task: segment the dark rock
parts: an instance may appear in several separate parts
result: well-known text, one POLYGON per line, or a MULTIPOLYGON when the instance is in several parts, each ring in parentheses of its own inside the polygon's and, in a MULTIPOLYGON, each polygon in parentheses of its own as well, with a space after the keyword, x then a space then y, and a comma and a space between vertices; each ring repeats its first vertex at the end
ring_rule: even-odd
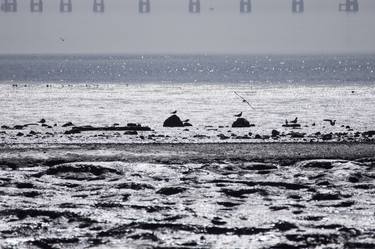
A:
POLYGON ((291 138, 304 138, 306 134, 307 133, 292 132, 290 134, 291 138))
POLYGON ((130 127, 140 127, 141 125, 140 124, 132 123, 127 123, 127 126, 130 127))
POLYGON ((262 139, 262 137, 258 134, 256 134, 254 138, 257 139, 262 139))
POLYGON ((280 132, 276 130, 272 130, 271 135, 271 137, 276 137, 280 135, 280 132))
POLYGON ((223 134, 218 134, 220 135, 216 135, 222 140, 225 140, 231 138, 223 134))
POLYGON ((237 120, 233 122, 232 127, 237 128, 249 127, 251 126, 249 122, 249 121, 244 118, 237 118, 237 120))
POLYGON ((1 128, 4 129, 10 129, 10 127, 6 125, 2 125, 1 128))
POLYGON ((184 125, 181 120, 177 115, 173 115, 171 116, 164 121, 163 126, 164 127, 183 127, 184 125))
POLYGON ((192 124, 187 122, 182 124, 184 125, 182 126, 192 126, 192 124))
POLYGON ((64 124, 61 126, 64 127, 74 126, 75 125, 71 122, 68 122, 64 124))
POLYGON ((363 132, 363 136, 373 137, 375 134, 375 130, 373 130, 369 131, 363 132))
POLYGON ((159 189, 156 193, 164 195, 172 195, 181 193, 187 190, 185 189, 187 188, 179 187, 166 187, 159 189))
POLYGON ((322 140, 326 141, 327 140, 332 140, 333 136, 332 138, 332 134, 325 134, 323 135, 322 136, 322 140))
POLYGON ((15 135, 18 136, 23 136, 25 135, 21 132, 19 132, 15 135))
POLYGON ((138 133, 139 132, 135 131, 129 130, 131 131, 126 131, 125 130, 124 135, 138 135, 138 133))
POLYGON ((64 134, 76 134, 81 133, 81 131, 77 129, 73 129, 71 130, 65 131, 64 134))
POLYGON ((13 128, 13 129, 20 130, 24 128, 24 126, 22 125, 15 125, 13 128))
POLYGON ((42 118, 38 123, 44 124, 46 121, 46 120, 42 118))

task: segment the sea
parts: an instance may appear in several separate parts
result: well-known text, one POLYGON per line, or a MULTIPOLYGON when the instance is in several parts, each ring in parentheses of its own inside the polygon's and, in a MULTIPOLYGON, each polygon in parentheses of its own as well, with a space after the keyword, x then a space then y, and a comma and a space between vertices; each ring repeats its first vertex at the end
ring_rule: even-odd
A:
POLYGON ((77 125, 109 126, 115 124, 139 123, 163 131, 163 122, 175 110, 180 118, 189 120, 196 132, 205 130, 209 127, 230 127, 235 119, 234 115, 242 112, 242 116, 254 125, 253 132, 268 133, 273 129, 280 129, 285 120, 292 120, 297 117, 305 132, 343 130, 349 126, 354 130, 363 131, 375 129, 375 55, 223 55, 0 55, 0 124, 10 126, 19 124, 34 123, 43 118, 52 124, 62 124, 70 121, 77 125), (333 128, 324 119, 336 120, 336 124, 333 128), (243 101, 243 97, 249 104, 243 101))

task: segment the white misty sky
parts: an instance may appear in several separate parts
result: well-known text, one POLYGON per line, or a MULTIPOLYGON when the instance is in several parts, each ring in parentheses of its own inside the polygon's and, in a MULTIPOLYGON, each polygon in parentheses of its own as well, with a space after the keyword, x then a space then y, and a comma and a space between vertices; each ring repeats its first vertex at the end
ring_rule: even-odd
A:
POLYGON ((44 0, 44 13, 30 13, 30 0, 18 0, 18 13, 0 13, 0 54, 27 53, 188 53, 254 53, 258 54, 287 53, 375 53, 375 0, 359 0, 360 10, 357 14, 338 12, 338 5, 346 0, 305 0, 305 12, 301 14, 291 14, 291 0, 252 0, 252 12, 248 14, 239 14, 239 0, 201 0, 201 14, 192 14, 188 12, 188 0, 151 0, 151 14, 138 14, 138 0, 105 0, 105 13, 99 14, 92 11, 93 0, 73 0, 73 13, 59 13, 59 0, 44 0), (64 41, 59 40, 63 37, 64 41))

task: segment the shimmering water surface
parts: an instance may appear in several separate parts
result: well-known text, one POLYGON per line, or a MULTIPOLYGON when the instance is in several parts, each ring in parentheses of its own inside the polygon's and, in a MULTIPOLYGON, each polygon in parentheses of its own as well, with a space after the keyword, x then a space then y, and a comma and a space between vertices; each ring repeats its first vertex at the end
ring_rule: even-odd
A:
POLYGON ((243 111, 243 116, 256 125, 252 130, 256 132, 269 131, 276 128, 280 128, 286 119, 291 120, 298 117, 303 129, 308 132, 339 130, 342 125, 351 127, 361 131, 374 129, 375 99, 375 56, 1 56, 0 61, 0 124, 11 125, 29 123, 44 118, 51 123, 62 124, 70 120, 77 125, 110 125, 114 123, 125 124, 129 122, 136 122, 161 130, 163 121, 168 117, 170 112, 176 110, 182 119, 189 119, 195 129, 201 130, 206 126, 230 126, 234 120, 233 114, 243 111), (337 120, 337 125, 332 127, 322 120, 326 118, 337 120), (254 109, 241 101, 234 90, 249 101, 254 109))

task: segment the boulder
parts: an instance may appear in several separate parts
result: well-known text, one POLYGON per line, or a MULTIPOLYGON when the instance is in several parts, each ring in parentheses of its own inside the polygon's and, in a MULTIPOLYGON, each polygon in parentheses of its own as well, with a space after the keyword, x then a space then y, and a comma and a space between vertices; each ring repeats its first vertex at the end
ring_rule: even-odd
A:
POLYGON ((276 137, 280 135, 280 132, 276 130, 272 130, 271 135, 271 137, 276 137))
POLYGON ((249 127, 251 126, 249 122, 249 121, 244 118, 237 118, 237 119, 234 123, 233 121, 232 127, 249 127))
POLYGON ((192 124, 187 122, 183 123, 183 126, 192 126, 192 124))
POLYGON ((183 127, 184 125, 180 118, 176 115, 173 115, 171 116, 164 121, 163 126, 164 127, 183 127))
POLYGON ((61 126, 64 127, 74 126, 75 125, 71 122, 68 122, 64 124, 61 126))

